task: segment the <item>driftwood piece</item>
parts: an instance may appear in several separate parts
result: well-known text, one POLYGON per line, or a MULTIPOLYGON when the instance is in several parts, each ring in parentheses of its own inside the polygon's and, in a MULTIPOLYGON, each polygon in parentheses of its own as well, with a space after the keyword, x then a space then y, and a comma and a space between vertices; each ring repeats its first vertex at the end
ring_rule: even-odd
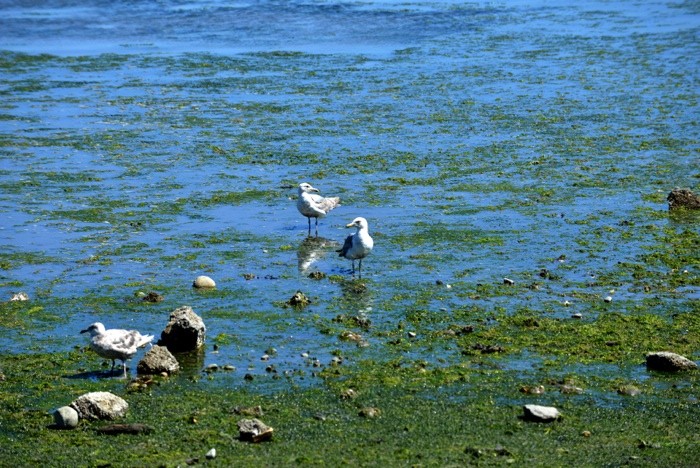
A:
POLYGON ((99 433, 109 435, 126 434, 148 434, 154 431, 152 427, 145 424, 137 423, 131 423, 129 424, 113 424, 100 427, 95 430, 99 433))

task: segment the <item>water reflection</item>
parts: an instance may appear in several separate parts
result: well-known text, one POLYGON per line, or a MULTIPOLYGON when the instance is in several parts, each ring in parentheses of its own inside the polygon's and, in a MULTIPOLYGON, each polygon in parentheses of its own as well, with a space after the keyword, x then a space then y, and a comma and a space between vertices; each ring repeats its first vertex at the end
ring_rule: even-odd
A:
POLYGON ((321 237, 306 237, 301 243, 297 251, 298 265, 299 273, 306 274, 314 264, 325 256, 328 252, 332 252, 339 244, 335 241, 321 237))

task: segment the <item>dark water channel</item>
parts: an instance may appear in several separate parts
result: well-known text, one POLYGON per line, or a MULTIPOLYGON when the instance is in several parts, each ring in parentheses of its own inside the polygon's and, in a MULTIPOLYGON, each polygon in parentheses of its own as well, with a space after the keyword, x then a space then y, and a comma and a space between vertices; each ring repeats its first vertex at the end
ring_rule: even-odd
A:
MULTIPOLYGON (((398 355, 448 365, 464 358, 452 343, 393 349, 384 337, 402 326, 423 338, 453 322, 469 322, 463 311, 528 310, 543 316, 566 319, 578 312, 589 322, 606 312, 632 313, 652 300, 652 310, 691 309, 700 297, 698 255, 686 252, 681 265, 667 245, 684 232, 697 233, 697 220, 668 217, 665 196, 675 186, 699 188, 700 7, 694 2, 426 2, 201 2, 57 1, 3 3, 0 9, 0 299, 26 290, 31 304, 2 320, 0 346, 8 353, 64 351, 85 343, 78 331, 92 321, 159 334, 173 308, 187 304, 203 317, 210 336, 203 364, 234 364, 233 380, 248 372, 263 375, 270 361, 281 370, 311 369, 315 357, 325 366, 334 353, 356 360, 398 355), (343 226, 357 216, 368 218, 376 247, 364 264, 364 289, 349 281, 349 264, 332 251, 348 232, 343 226), (305 219, 295 210, 296 185, 306 180, 343 203, 319 224, 322 241, 308 248, 305 219), (333 319, 340 315, 369 317, 373 327, 360 331, 370 346, 361 348, 338 337, 349 326, 333 319), (216 291, 196 292, 191 281, 203 273, 218 283, 216 291), (299 289, 313 302, 303 311, 283 305, 299 289), (153 290, 165 295, 163 303, 145 304, 136 295, 153 290), (271 347, 278 351, 269 362, 259 360, 271 347), (322 280, 307 277, 313 270, 324 273, 322 280), (502 283, 505 276, 516 283, 509 289, 502 283), (642 266, 642 279, 629 265, 642 266)), ((502 366, 525 372, 546 356, 519 355, 502 358, 502 366)), ((638 379, 639 368, 623 371, 638 379)))

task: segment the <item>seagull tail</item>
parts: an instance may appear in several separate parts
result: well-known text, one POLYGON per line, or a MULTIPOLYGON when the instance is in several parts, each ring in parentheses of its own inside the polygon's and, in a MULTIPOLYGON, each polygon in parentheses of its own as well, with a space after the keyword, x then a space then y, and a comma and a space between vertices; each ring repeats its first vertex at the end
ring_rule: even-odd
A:
POLYGON ((141 338, 137 346, 137 348, 139 348, 143 347, 148 344, 153 340, 154 336, 152 335, 143 335, 145 336, 141 336, 141 338))

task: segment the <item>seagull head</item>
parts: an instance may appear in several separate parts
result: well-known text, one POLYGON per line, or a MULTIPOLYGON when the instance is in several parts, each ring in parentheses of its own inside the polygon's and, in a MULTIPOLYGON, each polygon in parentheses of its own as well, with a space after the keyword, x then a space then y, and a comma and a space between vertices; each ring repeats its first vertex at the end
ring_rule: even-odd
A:
POLYGON ((304 192, 307 193, 311 193, 316 192, 316 193, 320 192, 320 191, 309 184, 305 182, 300 184, 299 185, 299 192, 300 194, 304 192))
POLYGON ((99 322, 95 322, 89 326, 85 329, 80 331, 81 335, 83 333, 89 333, 91 337, 92 336, 95 336, 104 333, 105 329, 104 325, 103 324, 99 322))
POLYGON ((348 228, 356 227, 358 229, 368 229, 368 223, 366 219, 362 217, 357 217, 350 223, 345 226, 348 228))

